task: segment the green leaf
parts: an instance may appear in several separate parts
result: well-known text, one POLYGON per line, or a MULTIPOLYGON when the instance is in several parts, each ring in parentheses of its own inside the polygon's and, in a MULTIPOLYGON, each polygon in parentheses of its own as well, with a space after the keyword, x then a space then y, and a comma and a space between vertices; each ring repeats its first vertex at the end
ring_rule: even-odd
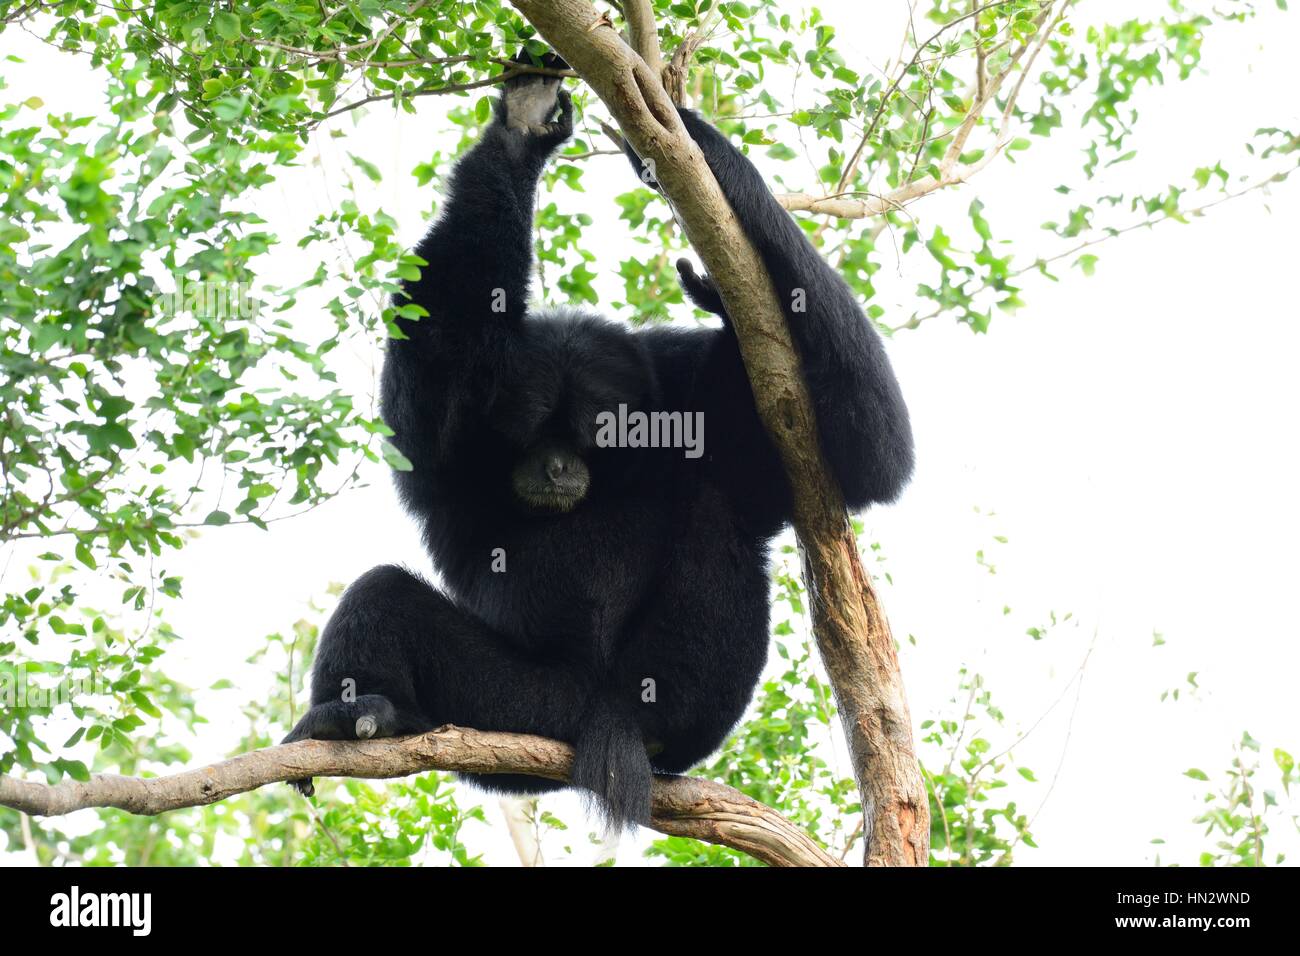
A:
POLYGON ((130 693, 130 697, 140 710, 153 717, 157 718, 162 716, 159 710, 142 691, 137 690, 130 693))
POLYGON ((1274 761, 1279 768, 1284 774, 1289 776, 1295 767, 1295 761, 1291 754, 1279 748, 1273 750, 1274 761))
POLYGON ((80 761, 61 758, 53 761, 53 765, 56 769, 78 781, 84 782, 90 780, 90 773, 85 764, 80 761))
POLYGON ((394 446, 390 442, 384 441, 381 445, 382 454, 384 459, 392 469, 399 471, 412 471, 414 466, 410 460, 405 456, 394 446))
POLYGON ((88 543, 84 541, 79 541, 76 545, 74 550, 77 559, 84 565, 92 570, 97 568, 97 564, 94 558, 88 543))
POLYGON ((379 183, 382 181, 382 176, 378 167, 374 164, 352 153, 347 154, 352 161, 372 182, 379 183))
POLYGON ((242 33, 240 17, 234 13, 222 11, 216 14, 214 20, 214 28, 217 34, 224 40, 231 41, 238 40, 242 33))

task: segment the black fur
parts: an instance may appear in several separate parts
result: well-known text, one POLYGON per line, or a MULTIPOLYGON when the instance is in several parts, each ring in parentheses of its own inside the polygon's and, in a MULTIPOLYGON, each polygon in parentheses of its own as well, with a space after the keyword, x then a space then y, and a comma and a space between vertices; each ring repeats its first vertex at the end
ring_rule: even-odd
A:
MULTIPOLYGON (((779 459, 757 416, 732 329, 713 283, 679 262, 682 284, 693 302, 724 317, 722 329, 631 328, 573 310, 529 310, 534 195, 543 164, 571 131, 571 103, 559 93, 559 117, 539 132, 507 124, 508 89, 481 141, 458 163, 442 214, 415 251, 429 264, 405 292, 429 317, 399 323, 402 335, 389 343, 382 384, 383 414, 414 470, 394 476, 403 503, 421 522, 425 542, 447 585, 446 595, 400 567, 377 567, 350 587, 323 634, 312 673, 312 708, 287 739, 411 733, 447 723, 548 736, 576 745, 573 783, 594 793, 611 821, 646 822, 652 771, 682 772, 712 753, 743 714, 765 662, 768 645, 768 541, 790 519, 791 493, 779 459), (681 449, 600 448, 594 444, 596 415, 624 403, 631 409, 704 412, 704 456, 688 459, 681 449), (540 452, 546 461, 569 455, 590 474, 584 497, 566 511, 538 511, 522 506, 511 476, 540 452), (504 549, 506 571, 493 571, 494 549, 504 549), (357 699, 340 698, 351 678, 357 699)), ((852 509, 895 499, 910 476, 914 457, 907 412, 881 342, 844 282, 819 256, 746 158, 706 121, 684 109, 681 116, 754 244, 784 304, 816 408, 822 447, 852 509)), ((557 786, 535 778, 494 776, 476 782, 512 792, 535 792, 557 786)))

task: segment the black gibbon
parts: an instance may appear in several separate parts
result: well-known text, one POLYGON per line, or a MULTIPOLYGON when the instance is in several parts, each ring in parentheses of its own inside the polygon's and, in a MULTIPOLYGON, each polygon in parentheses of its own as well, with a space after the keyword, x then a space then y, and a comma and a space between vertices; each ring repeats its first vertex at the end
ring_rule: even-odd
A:
MULTIPOLYGON (((382 381, 382 412, 395 444, 414 467, 394 475, 403 505, 418 519, 428 551, 446 583, 445 593, 400 566, 375 567, 349 587, 323 633, 312 672, 312 707, 285 740, 362 738, 414 733, 446 724, 543 735, 575 746, 572 784, 596 794, 607 819, 623 824, 648 821, 652 772, 683 772, 712 753, 742 716, 764 667, 769 643, 768 541, 790 520, 792 495, 774 447, 758 417, 733 330, 711 279, 678 262, 683 289, 698 306, 722 317, 722 328, 629 327, 577 309, 529 307, 535 191, 544 163, 571 134, 573 106, 559 79, 533 74, 509 80, 481 139, 456 165, 442 212, 415 251, 427 264, 403 292, 428 315, 397 323, 401 334, 388 342, 382 381), (680 413, 706 428, 698 450, 597 441, 602 415, 680 413)), ((679 113, 763 262, 785 310, 815 407, 822 448, 851 510, 896 499, 912 472, 913 448, 908 413, 880 339, 842 278, 822 259, 746 158, 695 112, 679 113)), ((492 790, 533 793, 562 786, 536 777, 494 775, 472 778, 492 790)))

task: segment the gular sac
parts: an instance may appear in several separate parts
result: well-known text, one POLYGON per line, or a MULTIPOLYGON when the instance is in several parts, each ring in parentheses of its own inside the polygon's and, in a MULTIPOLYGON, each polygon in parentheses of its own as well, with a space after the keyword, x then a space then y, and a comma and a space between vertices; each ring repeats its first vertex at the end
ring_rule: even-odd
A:
POLYGON ((530 447, 512 470, 511 477, 512 487, 517 499, 525 508, 545 512, 569 512, 586 496, 590 480, 590 473, 583 458, 573 446, 561 441, 547 440, 530 447))

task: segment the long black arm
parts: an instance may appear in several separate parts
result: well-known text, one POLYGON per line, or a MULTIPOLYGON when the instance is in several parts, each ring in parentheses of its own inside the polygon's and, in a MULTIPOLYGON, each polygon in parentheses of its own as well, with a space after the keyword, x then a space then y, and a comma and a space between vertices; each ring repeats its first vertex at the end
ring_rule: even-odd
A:
POLYGON ((527 310, 532 266, 533 212, 538 178, 547 159, 572 132, 572 104, 568 94, 557 89, 560 80, 530 76, 507 83, 494 117, 477 144, 457 162, 440 215, 414 251, 424 261, 419 278, 404 285, 404 297, 427 312, 427 317, 397 320, 398 333, 388 343, 382 383, 382 409, 385 422, 394 430, 393 443, 416 467, 397 479, 408 503, 427 489, 423 483, 437 478, 438 464, 481 413, 488 396, 482 395, 483 383, 497 380, 491 366, 501 358, 503 337, 511 337, 527 310))
MULTIPOLYGON (((906 405, 880 338, 841 276, 825 262, 787 211, 780 206, 756 168, 720 132, 693 111, 681 109, 680 114, 745 231, 757 249, 785 312, 815 407, 823 450, 851 509, 896 499, 910 477, 914 461, 912 434, 906 405)), ((685 292, 700 307, 724 316, 721 301, 708 278, 697 276, 687 263, 678 263, 685 292)))

